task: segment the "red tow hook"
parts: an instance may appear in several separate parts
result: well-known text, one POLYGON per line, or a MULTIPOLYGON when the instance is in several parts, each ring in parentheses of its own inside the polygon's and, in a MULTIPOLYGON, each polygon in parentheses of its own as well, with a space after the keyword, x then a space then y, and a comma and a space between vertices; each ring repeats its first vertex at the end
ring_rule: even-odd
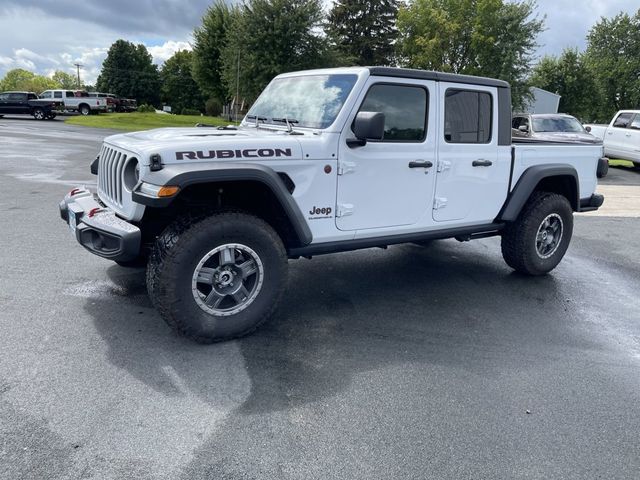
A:
POLYGON ((97 214, 98 212, 102 211, 102 209, 98 207, 94 207, 96 208, 92 208, 88 213, 88 217, 91 218, 97 214))
POLYGON ((74 188, 70 191, 69 195, 72 196, 76 195, 78 193, 83 189, 79 188, 74 188))

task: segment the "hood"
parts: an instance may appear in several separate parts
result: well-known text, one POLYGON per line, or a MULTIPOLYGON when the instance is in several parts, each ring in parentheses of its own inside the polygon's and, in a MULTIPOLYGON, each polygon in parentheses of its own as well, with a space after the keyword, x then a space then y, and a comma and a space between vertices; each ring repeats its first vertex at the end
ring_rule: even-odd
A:
POLYGON ((142 164, 148 164, 150 155, 159 154, 165 164, 175 163, 198 162, 217 160, 264 160, 272 158, 283 159, 302 159, 301 139, 305 138, 309 140, 316 135, 312 132, 302 132, 292 136, 287 131, 239 127, 235 129, 220 129, 213 127, 191 127, 189 128, 165 128, 139 132, 126 133, 107 137, 105 143, 131 152, 138 156, 142 164))
POLYGON ((532 138, 543 140, 558 142, 573 142, 594 144, 598 144, 602 142, 602 140, 586 132, 582 133, 578 132, 541 132, 532 134, 532 138))

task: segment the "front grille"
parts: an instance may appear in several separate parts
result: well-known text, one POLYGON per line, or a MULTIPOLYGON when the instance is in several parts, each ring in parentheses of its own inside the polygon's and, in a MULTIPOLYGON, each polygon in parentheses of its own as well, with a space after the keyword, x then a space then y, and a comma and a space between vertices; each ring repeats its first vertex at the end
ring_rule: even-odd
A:
POLYGON ((115 207, 123 208, 123 173, 128 156, 125 152, 120 151, 110 146, 103 145, 100 154, 98 173, 98 189, 100 196, 106 203, 110 203, 115 207))

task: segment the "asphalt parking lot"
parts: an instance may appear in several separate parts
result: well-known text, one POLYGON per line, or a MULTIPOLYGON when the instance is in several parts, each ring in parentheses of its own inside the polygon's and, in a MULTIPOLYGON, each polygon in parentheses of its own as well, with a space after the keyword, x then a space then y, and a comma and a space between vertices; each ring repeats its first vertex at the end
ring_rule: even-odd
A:
POLYGON ((69 126, 60 121, 44 122, 0 118, 0 266, 0 479, 605 479, 640 478, 640 211, 627 205, 640 199, 640 171, 612 168, 602 187, 621 201, 616 209, 576 216, 573 244, 559 268, 544 278, 528 278, 512 273, 503 261, 496 237, 471 242, 441 241, 428 248, 408 245, 292 261, 290 285, 278 316, 250 338, 206 347, 176 337, 155 313, 146 295, 143 271, 123 268, 91 255, 78 246, 58 215, 57 203, 73 185, 96 183, 88 167, 107 131, 69 126))

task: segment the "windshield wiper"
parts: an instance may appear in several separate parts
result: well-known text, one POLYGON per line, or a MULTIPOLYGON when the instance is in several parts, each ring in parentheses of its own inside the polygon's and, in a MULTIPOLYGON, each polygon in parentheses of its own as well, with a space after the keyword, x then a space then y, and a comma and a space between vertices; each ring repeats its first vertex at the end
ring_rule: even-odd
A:
POLYGON ((300 122, 299 121, 295 119, 290 119, 287 117, 283 117, 285 118, 272 118, 273 123, 274 122, 279 122, 286 123, 288 133, 291 135, 296 134, 302 134, 298 132, 294 132, 293 129, 292 124, 296 124, 300 122))
POLYGON ((267 121, 267 117, 252 115, 248 115, 245 117, 249 120, 255 120, 255 127, 257 128, 259 124, 260 121, 265 122, 267 121))

